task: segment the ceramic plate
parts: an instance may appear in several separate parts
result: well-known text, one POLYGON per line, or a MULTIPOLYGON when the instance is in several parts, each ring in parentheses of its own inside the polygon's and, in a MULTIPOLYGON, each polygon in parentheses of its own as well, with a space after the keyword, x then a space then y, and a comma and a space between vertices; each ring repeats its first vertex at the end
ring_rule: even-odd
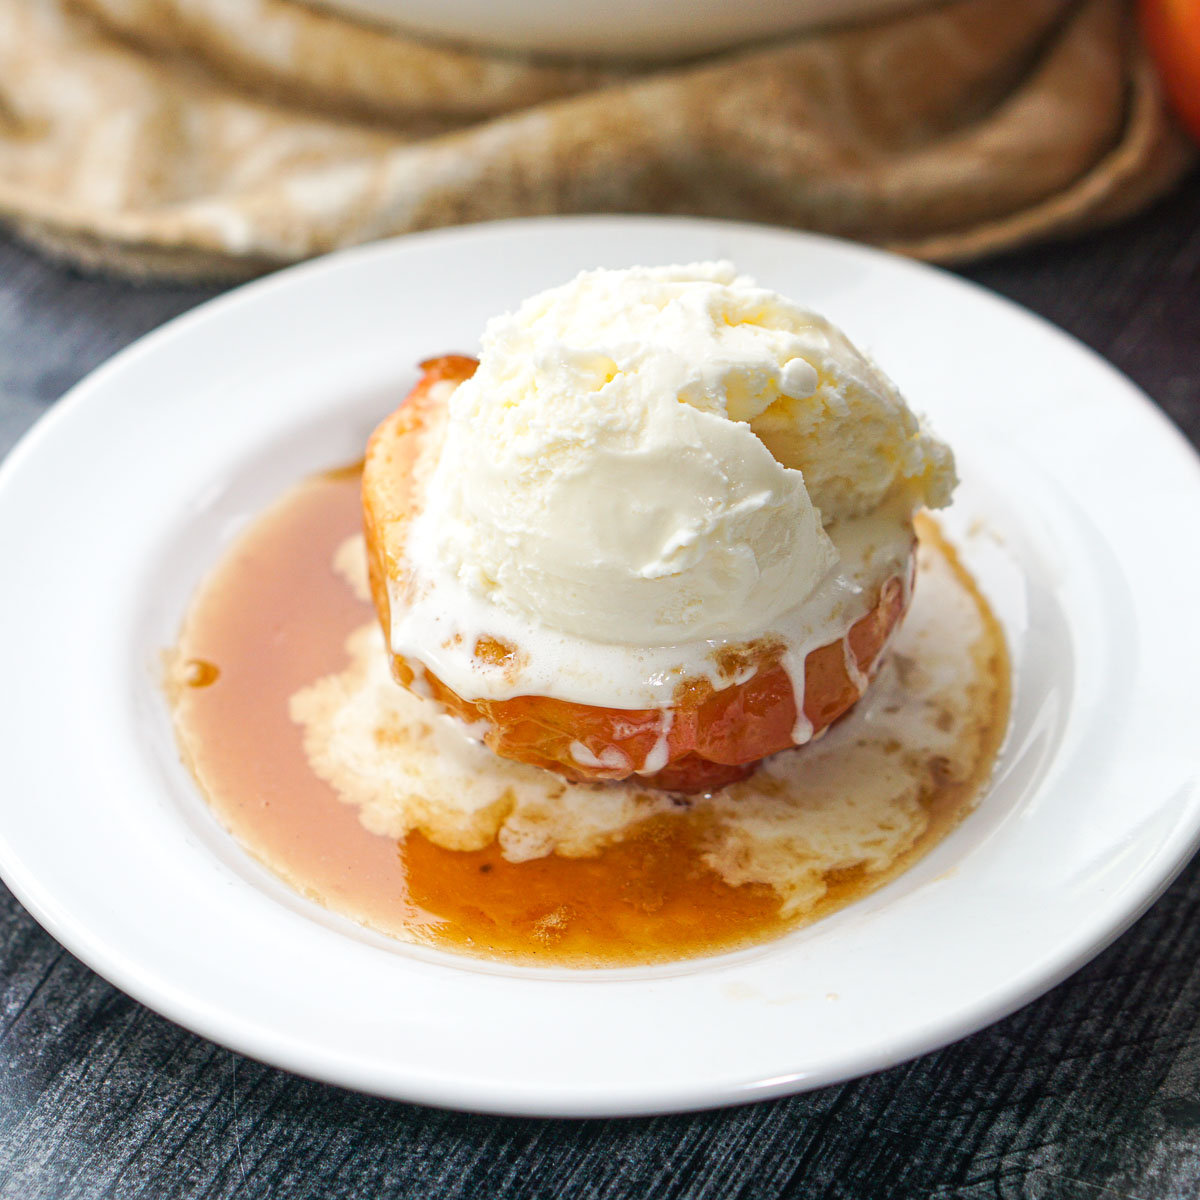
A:
POLYGON ((116 985, 182 1025, 249 1055, 318 1079, 398 1098, 493 1112, 569 1115, 652 1112, 740 1102, 825 1085, 924 1053, 1003 1016, 1073 971, 1142 913, 1192 853, 1200 833, 1200 790, 1192 670, 1198 662, 1200 567, 1189 549, 1200 512, 1200 474, 1194 454, 1142 394, 1091 352, 1019 308, 936 270, 837 241, 737 224, 654 218, 580 218, 494 224, 417 236, 333 256, 243 287, 172 322, 113 359, 53 408, 0 472, 3 775, 0 868, 11 889, 55 938, 116 985), (178 760, 159 682, 159 653, 173 642, 193 587, 249 518, 304 475, 358 458, 369 430, 416 378, 416 361, 443 351, 474 349, 486 318, 582 268, 719 258, 829 316, 878 359, 957 451, 964 483, 946 522, 1004 622, 1016 667, 1013 723, 995 778, 976 811, 923 861, 888 887, 811 927, 752 950, 672 966, 581 972, 491 965, 386 940, 304 901, 251 861, 213 819, 178 760))

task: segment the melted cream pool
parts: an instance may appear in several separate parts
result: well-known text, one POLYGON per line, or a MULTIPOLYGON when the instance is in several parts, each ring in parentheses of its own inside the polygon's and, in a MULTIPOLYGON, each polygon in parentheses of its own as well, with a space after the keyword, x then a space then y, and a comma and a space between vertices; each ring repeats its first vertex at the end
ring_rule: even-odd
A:
POLYGON ((284 498, 245 534, 199 590, 170 663, 167 683, 181 751, 213 809, 242 845, 305 896, 392 936, 514 962, 582 966, 627 965, 716 953, 773 937, 871 891, 906 868, 968 813, 987 780, 1007 723, 1010 685, 1003 635, 979 593, 931 521, 921 521, 918 578, 912 608, 867 698, 816 743, 769 759, 752 777, 712 795, 681 799, 636 784, 576 785, 496 756, 468 738, 462 726, 391 682, 384 644, 366 597, 356 470, 311 479, 284 498))

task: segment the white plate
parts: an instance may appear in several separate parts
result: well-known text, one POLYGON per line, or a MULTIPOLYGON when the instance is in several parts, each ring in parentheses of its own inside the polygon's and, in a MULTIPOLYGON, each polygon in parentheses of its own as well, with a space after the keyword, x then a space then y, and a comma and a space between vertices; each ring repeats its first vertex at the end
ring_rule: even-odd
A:
POLYGON ((924 1053, 999 1018, 1062 979, 1139 916, 1192 853, 1200 828, 1193 672, 1197 664, 1195 524, 1200 517, 1200 473, 1191 450, 1143 396, 1097 357, 1034 317, 946 274, 864 248, 765 228, 689 220, 585 218, 507 223, 434 233, 356 250, 284 272, 202 306, 122 353, 76 388, 11 456, 0 477, 3 776, 0 869, 15 894, 57 939, 113 983, 181 1024, 250 1055, 313 1077, 390 1096, 499 1113, 631 1114, 739 1102, 823 1085, 924 1053), (304 474, 358 457, 367 431, 413 381, 418 358, 474 347, 486 317, 584 267, 722 257, 828 315, 871 351, 958 449, 964 484, 950 521, 1007 627, 1017 668, 1014 725, 996 779, 977 812, 901 880, 813 927, 751 951, 674 966, 581 973, 490 965, 389 942, 305 902, 252 863, 214 821, 177 759, 156 672, 195 584, 247 518, 304 474))

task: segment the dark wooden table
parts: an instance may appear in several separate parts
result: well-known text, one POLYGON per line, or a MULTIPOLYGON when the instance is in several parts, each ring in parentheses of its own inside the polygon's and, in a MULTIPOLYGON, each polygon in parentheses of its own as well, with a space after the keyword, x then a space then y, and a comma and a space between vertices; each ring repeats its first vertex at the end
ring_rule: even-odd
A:
MULTIPOLYGON (((1049 994, 986 1031, 907 1065, 815 1093, 737 1109, 651 1119, 568 1121, 487 1118, 385 1101, 306 1081, 232 1053, 184 1031, 117 991, 59 947, 0 886, 0 1197, 21 1200, 148 1197, 405 1198, 489 1197, 772 1198, 1006 1197, 1157 1198, 1200 1196, 1200 859, 1196 860, 1141 921, 1098 958, 1049 994)), ((1121 228, 969 267, 962 273, 1032 308, 1089 343, 1131 376, 1200 444, 1200 174, 1173 197, 1121 228)), ((136 286, 79 276, 0 238, 0 454, 80 376, 135 337, 214 293, 199 287, 136 286)), ((1121 487, 1121 463, 1113 463, 1113 485, 1121 487)), ((1179 553, 1200 552, 1200 538, 1179 553)))

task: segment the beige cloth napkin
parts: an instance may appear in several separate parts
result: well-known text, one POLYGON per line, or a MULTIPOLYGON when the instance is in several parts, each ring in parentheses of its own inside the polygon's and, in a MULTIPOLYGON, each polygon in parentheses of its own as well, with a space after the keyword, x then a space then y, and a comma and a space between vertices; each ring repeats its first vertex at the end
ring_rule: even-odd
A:
POLYGON ((0 217, 24 236, 81 265, 139 275, 230 278, 389 234, 514 215, 591 211, 689 213, 771 222, 858 238, 931 259, 956 260, 1114 220, 1157 196, 1185 170, 1192 152, 1169 118, 1123 0, 957 0, 873 24, 821 31, 683 63, 639 68, 536 61, 441 46, 328 14, 295 0, 0 0, 0 217))

